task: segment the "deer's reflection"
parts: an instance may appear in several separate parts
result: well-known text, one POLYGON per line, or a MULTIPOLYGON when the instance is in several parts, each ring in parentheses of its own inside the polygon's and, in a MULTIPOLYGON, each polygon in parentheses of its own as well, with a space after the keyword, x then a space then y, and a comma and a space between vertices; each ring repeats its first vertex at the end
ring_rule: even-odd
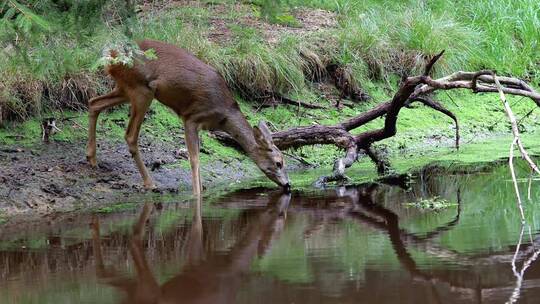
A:
POLYGON ((145 226, 154 208, 152 204, 145 204, 133 229, 133 233, 129 246, 129 252, 133 260, 136 274, 135 278, 127 278, 120 276, 111 268, 105 267, 101 251, 99 232, 99 223, 96 217, 93 221, 93 231, 94 253, 96 260, 97 275, 100 279, 122 291, 124 295, 123 303, 234 303, 243 275, 248 272, 252 261, 259 254, 264 253, 274 239, 281 233, 286 215, 286 210, 290 201, 290 194, 274 193, 268 196, 259 198, 267 201, 267 207, 258 210, 246 227, 245 232, 237 241, 226 255, 217 255, 205 258, 203 244, 203 229, 201 205, 203 201, 199 200, 194 204, 194 215, 186 242, 186 263, 180 273, 164 283, 160 285, 153 274, 146 257, 143 245, 145 226))

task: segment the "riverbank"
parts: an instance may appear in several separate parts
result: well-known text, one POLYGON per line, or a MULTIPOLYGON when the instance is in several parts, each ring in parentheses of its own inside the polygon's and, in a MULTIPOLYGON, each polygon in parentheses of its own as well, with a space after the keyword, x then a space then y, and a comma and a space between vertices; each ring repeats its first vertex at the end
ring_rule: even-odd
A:
MULTIPOLYGON (((157 191, 148 192, 142 189, 140 177, 124 143, 102 140, 99 149, 99 169, 91 168, 84 158, 84 142, 69 143, 63 142, 18 147, 14 145, 0 150, 0 222, 8 227, 24 221, 41 221, 68 213, 89 212, 113 212, 137 207, 141 202, 177 202, 191 199, 190 172, 183 150, 176 145, 164 142, 151 141, 144 135, 141 142, 142 150, 152 175, 159 187, 157 191)), ((452 147, 450 138, 438 141, 440 147, 436 147, 432 141, 426 141, 421 149, 410 149, 405 152, 390 154, 391 163, 397 173, 414 173, 426 165, 443 167, 449 171, 465 171, 487 166, 495 161, 507 159, 511 137, 507 135, 484 134, 484 138, 478 136, 467 138, 459 152, 452 147)), ((206 198, 215 197, 234 190, 258 187, 274 188, 273 184, 264 177, 250 160, 238 153, 236 159, 207 155, 202 170, 206 198)), ((309 167, 289 157, 290 176, 295 191, 308 191, 313 188, 312 184, 318 177, 331 171, 331 166, 309 167)), ((372 163, 365 157, 348 170, 349 184, 358 184, 375 180, 378 176, 372 163)), ((523 134, 523 141, 531 154, 540 154, 540 144, 537 133, 523 134)))

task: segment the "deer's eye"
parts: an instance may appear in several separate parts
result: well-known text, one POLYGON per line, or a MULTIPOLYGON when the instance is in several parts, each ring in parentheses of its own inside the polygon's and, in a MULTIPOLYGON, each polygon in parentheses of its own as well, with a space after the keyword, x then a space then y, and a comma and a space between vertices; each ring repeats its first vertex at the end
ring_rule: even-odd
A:
POLYGON ((282 162, 276 162, 276 165, 280 170, 283 166, 282 162))

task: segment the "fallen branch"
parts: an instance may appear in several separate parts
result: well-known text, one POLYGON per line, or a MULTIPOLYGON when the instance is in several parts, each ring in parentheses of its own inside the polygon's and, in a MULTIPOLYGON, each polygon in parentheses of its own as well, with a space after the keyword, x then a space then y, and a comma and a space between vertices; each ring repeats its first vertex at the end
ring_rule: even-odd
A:
POLYGON ((366 154, 376 165, 378 174, 381 175, 385 175, 389 174, 391 170, 391 166, 389 160, 384 156, 376 149, 372 146, 368 147, 370 148, 365 149, 366 154))
POLYGON ((349 167, 357 160, 358 154, 358 148, 352 144, 346 151, 346 153, 344 157, 337 160, 334 164, 333 170, 333 174, 329 176, 321 176, 314 184, 319 187, 330 182, 339 181, 345 181, 348 179, 345 174, 345 169, 349 167))
MULTIPOLYGON (((423 75, 406 78, 392 100, 384 102, 356 116, 335 125, 319 125, 299 127, 273 133, 275 145, 281 149, 296 148, 307 145, 323 145, 330 144, 345 150, 345 156, 335 161, 333 175, 321 177, 318 182, 339 180, 345 177, 345 169, 351 166, 356 160, 359 150, 368 151, 374 143, 395 135, 397 131, 396 124, 400 110, 405 106, 415 102, 420 102, 429 107, 446 115, 452 119, 456 126, 456 148, 459 148, 459 126, 457 116, 442 105, 426 96, 439 90, 468 89, 475 93, 490 92, 502 92, 508 94, 526 97, 531 99, 540 107, 540 94, 523 81, 516 78, 506 77, 495 77, 492 71, 464 72, 457 72, 441 78, 433 79, 429 76, 431 69, 443 53, 441 52, 430 60, 427 64, 423 75), (376 130, 370 130, 355 136, 349 132, 355 129, 385 115, 385 124, 383 128, 376 130), (497 88, 497 80, 501 86, 497 88)), ((526 153, 519 139, 517 144, 522 155, 537 173, 538 169, 526 153)), ((517 126, 513 131, 517 131, 517 126)))
POLYGON ((434 56, 428 63, 425 68, 424 74, 421 76, 409 77, 405 80, 392 99, 390 107, 386 114, 384 127, 378 130, 366 131, 355 137, 355 141, 359 147, 368 147, 373 143, 390 137, 395 135, 397 131, 396 125, 399 112, 405 105, 409 98, 414 99, 419 95, 414 96, 414 98, 411 98, 417 86, 421 84, 427 83, 432 79, 428 76, 433 66, 443 55, 444 51, 434 56))
MULTIPOLYGON (((415 102, 419 102, 451 118, 455 124, 455 147, 459 150, 460 132, 458 120, 455 114, 438 102, 430 98, 430 94, 440 90, 445 91, 456 89, 466 89, 476 93, 482 93, 499 92, 504 99, 504 94, 508 94, 530 98, 536 105, 540 107, 540 94, 525 82, 517 78, 496 76, 492 71, 486 70, 474 72, 466 72, 460 71, 438 79, 432 79, 429 75, 432 68, 443 54, 443 51, 435 56, 428 62, 422 75, 406 78, 391 100, 386 101, 356 116, 334 125, 316 125, 296 127, 288 130, 279 131, 272 134, 275 145, 282 150, 310 145, 333 145, 345 151, 345 155, 335 161, 332 174, 318 179, 317 183, 346 180, 345 170, 357 160, 360 151, 364 151, 377 164, 378 172, 383 175, 389 168, 389 164, 385 164, 385 168, 370 151, 374 143, 394 136, 397 132, 397 120, 401 109, 415 102), (383 129, 369 130, 353 136, 352 131, 378 118, 385 118, 383 129)), ((515 142, 522 156, 536 173, 540 174, 540 171, 525 151, 520 139, 515 142)), ((292 104, 309 107, 313 106, 281 97, 284 101, 292 104)), ((513 135, 519 137, 517 123, 511 117, 513 135)), ((227 143, 231 144, 232 139, 218 134, 217 138, 227 143)), ((506 113, 512 113, 506 101, 505 106, 506 113)))

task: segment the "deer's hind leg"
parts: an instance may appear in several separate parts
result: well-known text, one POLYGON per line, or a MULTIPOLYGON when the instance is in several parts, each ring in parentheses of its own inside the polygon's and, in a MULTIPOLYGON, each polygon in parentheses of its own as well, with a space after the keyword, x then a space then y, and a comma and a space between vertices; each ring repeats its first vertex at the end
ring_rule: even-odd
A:
POLYGON ((129 101, 121 93, 118 89, 115 89, 108 94, 97 97, 90 99, 88 103, 89 105, 89 116, 88 135, 87 150, 86 155, 89 162, 94 168, 97 164, 96 155, 96 127, 99 114, 104 110, 120 104, 126 103, 129 101))
POLYGON ((142 159, 138 146, 138 139, 142 122, 147 111, 152 101, 154 95, 152 93, 148 88, 133 89, 129 95, 131 106, 131 114, 125 136, 129 151, 132 156, 143 179, 145 189, 154 189, 155 186, 142 159))

